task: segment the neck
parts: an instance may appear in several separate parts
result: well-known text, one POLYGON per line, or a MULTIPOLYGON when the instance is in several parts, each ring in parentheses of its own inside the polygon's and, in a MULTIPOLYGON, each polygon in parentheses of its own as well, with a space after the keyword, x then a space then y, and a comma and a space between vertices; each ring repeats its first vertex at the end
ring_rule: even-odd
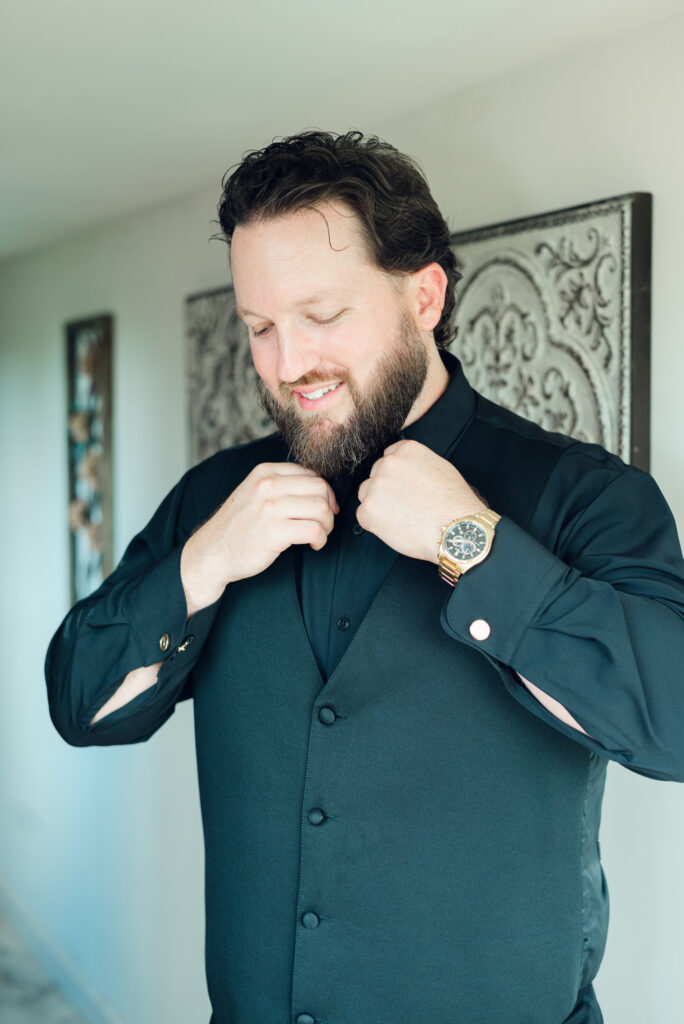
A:
POLYGON ((433 340, 431 339, 428 350, 428 371, 421 391, 410 411, 403 426, 407 427, 424 415, 427 411, 441 396, 447 389, 449 382, 449 374, 441 358, 438 350, 433 340))

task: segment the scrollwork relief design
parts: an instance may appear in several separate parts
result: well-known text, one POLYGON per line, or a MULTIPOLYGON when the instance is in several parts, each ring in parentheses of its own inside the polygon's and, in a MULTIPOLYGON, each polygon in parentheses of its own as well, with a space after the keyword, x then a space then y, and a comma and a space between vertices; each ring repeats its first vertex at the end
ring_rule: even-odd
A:
POLYGON ((486 397, 551 430, 601 444, 645 469, 648 465, 650 294, 652 196, 634 193, 550 213, 455 234, 451 237, 461 276, 454 319, 457 334, 450 348, 461 360, 468 379, 486 397))
POLYGON ((489 304, 479 306, 476 313, 466 321, 454 348, 475 386, 494 401, 550 430, 571 433, 577 430, 579 416, 571 382, 558 366, 549 366, 538 361, 540 342, 539 332, 544 326, 536 320, 532 308, 524 308, 520 297, 513 299, 500 281, 492 285, 489 304))
POLYGON ((190 297, 186 302, 186 335, 188 346, 188 389, 191 461, 195 463, 223 448, 263 436, 273 430, 273 425, 258 404, 255 382, 256 374, 251 358, 247 334, 237 314, 233 289, 228 287, 209 294, 190 297))
POLYGON ((559 300, 558 317, 564 329, 577 331, 588 339, 590 349, 601 361, 604 370, 609 370, 614 356, 614 346, 611 333, 615 318, 618 262, 609 240, 596 227, 589 227, 586 233, 589 250, 582 255, 577 249, 578 242, 564 234, 555 246, 548 241, 543 241, 536 246, 535 254, 540 257, 556 288, 559 300))

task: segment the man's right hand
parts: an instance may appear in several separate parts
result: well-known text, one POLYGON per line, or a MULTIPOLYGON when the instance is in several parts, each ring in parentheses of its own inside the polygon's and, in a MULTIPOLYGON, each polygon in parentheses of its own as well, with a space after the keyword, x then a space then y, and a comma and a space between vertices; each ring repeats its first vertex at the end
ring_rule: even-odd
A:
POLYGON ((325 544, 334 524, 334 515, 340 510, 331 486, 314 472, 294 463, 263 463, 255 468, 207 521, 192 534, 183 548, 180 568, 189 616, 218 600, 227 584, 261 573, 285 550, 293 544, 307 544, 319 551, 325 544))

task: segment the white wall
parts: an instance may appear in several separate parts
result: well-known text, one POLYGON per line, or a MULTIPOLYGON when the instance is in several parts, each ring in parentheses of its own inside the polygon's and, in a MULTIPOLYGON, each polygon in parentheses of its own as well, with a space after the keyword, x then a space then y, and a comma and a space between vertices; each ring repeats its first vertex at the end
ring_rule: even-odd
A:
POLYGON ((214 190, 116 223, 0 268, 0 418, 3 497, 0 513, 0 535, 4 537, 0 620, 5 628, 2 718, 0 722, 0 877, 24 910, 40 924, 46 945, 53 941, 127 1024, 185 1024, 210 1017, 203 973, 203 861, 190 702, 147 744, 125 747, 72 749, 61 741, 48 719, 41 665, 51 635, 68 607, 66 500, 64 321, 107 310, 115 313, 115 522, 116 558, 185 469, 185 409, 182 306, 184 295, 226 283, 226 245, 210 242, 222 167, 214 190))
MULTIPOLYGON (((185 467, 185 413, 182 305, 184 296, 225 282, 225 250, 219 242, 208 243, 222 168, 216 168, 217 187, 74 238, 0 267, 0 425, 2 429, 0 535, 5 539, 0 611, 4 632, 3 710, 0 722, 0 872, 4 893, 43 936, 127 1024, 182 1024, 209 1019, 203 976, 202 848, 192 744, 191 708, 185 704, 149 743, 133 747, 75 750, 62 743, 47 719, 41 663, 48 640, 67 606, 66 480, 63 322, 91 313, 110 311, 116 315, 115 418, 115 524, 117 556, 185 467)), ((464 228, 636 190, 655 193, 653 292, 652 466, 681 526, 684 522, 683 419, 679 392, 684 375, 684 346, 680 345, 681 240, 684 236, 682 108, 684 99, 684 17, 668 25, 505 77, 384 124, 363 125, 419 157, 454 228, 464 228)), ((612 897, 611 936, 598 988, 608 1024, 675 1024, 684 1006, 684 892, 679 853, 684 844, 684 791, 674 784, 656 784, 615 768, 609 773, 602 842, 612 897)), ((226 152, 226 167, 239 155, 226 152)))

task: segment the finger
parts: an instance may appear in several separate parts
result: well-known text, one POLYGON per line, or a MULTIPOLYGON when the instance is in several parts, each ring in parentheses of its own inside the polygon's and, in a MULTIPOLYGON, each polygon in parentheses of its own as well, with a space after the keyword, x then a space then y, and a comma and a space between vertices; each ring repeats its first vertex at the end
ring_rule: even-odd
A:
POLYGON ((384 456, 382 456, 374 462, 368 477, 370 478, 377 474, 381 467, 383 462, 384 456))
POLYGON ((263 496, 279 499, 288 495, 319 496, 324 497, 334 512, 339 513, 339 506, 334 492, 329 483, 320 477, 308 472, 304 474, 282 474, 274 473, 261 479, 257 484, 257 492, 261 492, 263 496))
POLYGON ((313 550, 321 550, 326 544, 328 535, 318 520, 289 519, 286 524, 283 533, 285 541, 283 548, 296 544, 309 544, 313 550))
POLYGON ((426 446, 419 442, 408 438, 404 438, 388 446, 384 451, 383 455, 392 455, 396 454, 400 451, 407 449, 409 450, 413 449, 417 450, 424 449, 429 450, 426 446))
POLYGON ((267 475, 275 474, 278 475, 304 475, 316 477, 318 475, 312 470, 293 462, 283 462, 281 463, 262 463, 256 468, 260 471, 262 471, 267 475))
POLYGON ((328 482, 321 477, 314 475, 310 476, 288 477, 288 492, 313 496, 320 495, 324 497, 335 514, 339 513, 340 509, 334 490, 328 482))
POLYGON ((339 513, 340 509, 335 493, 331 485, 322 477, 317 474, 312 470, 304 469, 304 467, 300 467, 309 479, 319 482, 323 487, 327 496, 330 505, 335 513, 339 513))
POLYGON ((279 502, 273 511, 275 518, 280 521, 285 520, 307 520, 319 522, 325 530, 327 536, 334 527, 334 514, 326 499, 319 496, 295 496, 286 497, 279 502))

